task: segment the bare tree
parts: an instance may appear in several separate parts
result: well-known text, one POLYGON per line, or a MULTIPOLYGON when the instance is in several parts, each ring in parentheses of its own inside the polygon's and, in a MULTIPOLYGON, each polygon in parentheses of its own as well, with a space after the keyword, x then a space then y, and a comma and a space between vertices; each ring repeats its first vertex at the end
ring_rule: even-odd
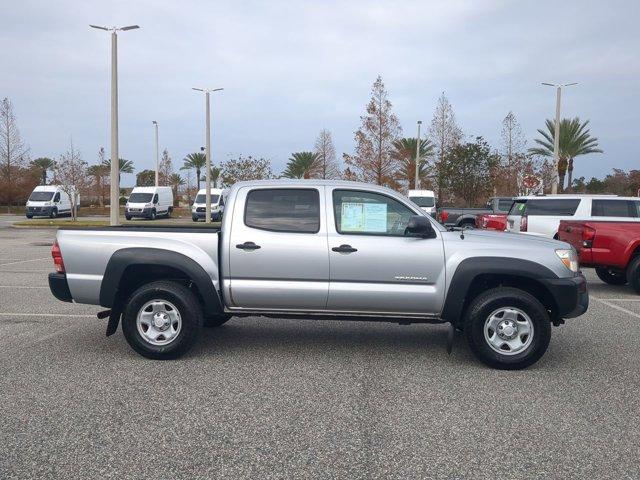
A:
POLYGON ((502 122, 501 137, 501 167, 503 171, 499 176, 500 181, 496 187, 501 187, 501 193, 511 195, 524 194, 523 179, 527 160, 526 147, 526 140, 521 127, 516 118, 513 112, 510 111, 505 117, 502 122))
POLYGON ((167 149, 165 148, 162 153, 159 166, 159 184, 169 185, 169 179, 173 171, 172 160, 167 149))
POLYGON ((239 181, 254 180, 269 179, 274 177, 271 165, 270 160, 262 158, 254 158, 251 156, 244 157, 241 155, 235 159, 230 159, 221 163, 221 171, 222 185, 229 186, 239 181))
POLYGON ((61 189, 69 196, 71 203, 71 214, 74 221, 77 219, 77 209, 80 192, 86 190, 90 185, 87 172, 87 163, 83 160, 79 151, 75 149, 71 139, 69 149, 65 153, 61 155, 59 161, 55 164, 54 174, 56 182, 59 184, 61 189))
POLYGON ((29 155, 29 149, 21 138, 11 101, 5 97, 0 104, 0 179, 2 182, 1 186, 4 191, 4 195, 7 199, 8 211, 10 210, 15 195, 16 177, 18 170, 26 165, 29 155))
POLYGON ((331 132, 325 129, 322 129, 317 138, 315 144, 315 152, 318 157, 318 162, 319 168, 318 177, 325 179, 335 179, 340 177, 340 173, 336 158, 336 154, 334 144, 333 144, 331 132))
POLYGON ((452 107, 444 92, 443 92, 438 101, 431 123, 428 134, 434 146, 435 153, 436 183, 438 191, 437 197, 442 200, 444 191, 450 179, 447 177, 446 172, 450 170, 446 165, 448 151, 460 143, 462 136, 462 131, 457 125, 452 107))
POLYGON ((388 99, 388 95, 381 77, 378 76, 372 87, 371 98, 366 108, 366 115, 361 116, 361 127, 355 134, 356 147, 354 155, 344 155, 345 163, 352 173, 359 179, 366 182, 395 187, 397 183, 396 179, 399 166, 398 161, 390 154, 393 150, 393 142, 398 139, 402 132, 398 118, 392 112, 392 104, 388 99))

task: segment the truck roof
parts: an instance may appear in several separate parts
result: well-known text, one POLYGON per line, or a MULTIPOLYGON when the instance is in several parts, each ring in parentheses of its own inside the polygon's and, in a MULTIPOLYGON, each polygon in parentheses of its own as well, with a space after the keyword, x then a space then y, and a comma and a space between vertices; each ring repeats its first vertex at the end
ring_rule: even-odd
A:
POLYGON ((166 189, 172 190, 171 189, 171 187, 165 186, 157 186, 159 187, 151 186, 148 186, 144 187, 134 187, 132 190, 132 194, 133 192, 142 193, 153 193, 159 190, 166 189))
POLYGON ((433 190, 417 190, 411 189, 407 192, 409 196, 415 195, 413 196, 418 196, 435 197, 434 192, 433 190))
POLYGON ((33 191, 53 192, 57 191, 61 187, 58 185, 39 185, 35 187, 33 191))
POLYGON ((534 195, 520 196, 514 197, 514 200, 549 199, 570 199, 593 198, 638 198, 636 197, 619 197, 618 195, 606 194, 548 194, 550 195, 544 194, 546 195, 534 195))
POLYGON ((266 186, 287 188, 288 187, 307 187, 330 186, 345 188, 365 189, 398 195, 399 192, 383 186, 368 183, 342 180, 308 179, 272 179, 270 180, 261 180, 243 181, 235 183, 231 188, 231 191, 242 187, 251 186, 266 186))

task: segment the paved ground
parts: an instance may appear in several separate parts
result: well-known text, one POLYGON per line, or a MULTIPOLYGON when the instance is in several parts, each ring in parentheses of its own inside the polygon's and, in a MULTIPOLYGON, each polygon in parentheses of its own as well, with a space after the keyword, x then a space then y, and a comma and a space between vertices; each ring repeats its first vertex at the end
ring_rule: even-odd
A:
POLYGON ((206 331, 199 347, 186 358, 171 362, 152 362, 132 353, 121 334, 105 338, 105 322, 94 319, 96 308, 57 302, 46 288, 46 274, 52 270, 49 254, 52 231, 2 228, 7 217, 0 218, 0 478, 352 478, 476 478, 640 478, 640 430, 637 425, 640 408, 640 298, 629 289, 603 285, 589 272, 592 306, 586 315, 554 330, 547 356, 526 372, 493 371, 476 362, 460 338, 450 358, 445 351, 445 329, 439 326, 263 320, 253 319, 233 320, 221 329, 206 331))

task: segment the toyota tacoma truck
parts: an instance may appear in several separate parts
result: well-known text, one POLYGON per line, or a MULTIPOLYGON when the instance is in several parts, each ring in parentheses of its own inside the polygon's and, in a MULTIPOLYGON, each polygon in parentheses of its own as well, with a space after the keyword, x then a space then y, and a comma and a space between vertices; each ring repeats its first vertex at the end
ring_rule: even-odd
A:
POLYGON ((351 182, 317 180, 238 182, 230 190, 220 230, 194 227, 117 227, 59 230, 52 251, 57 272, 49 275, 50 290, 59 300, 104 306, 97 318, 108 318, 107 335, 113 334, 120 323, 127 342, 138 354, 155 359, 175 359, 189 350, 197 339, 202 326, 218 327, 234 316, 395 322, 400 324, 423 323, 449 324, 449 349, 455 329, 463 331, 473 353, 488 366, 504 369, 521 369, 534 363, 546 352, 553 326, 585 312, 589 303, 586 282, 579 269, 576 252, 567 243, 515 234, 445 229, 405 196, 383 187, 351 182))
POLYGON ((640 294, 640 221, 600 221, 596 220, 578 221, 561 220, 558 232, 559 239, 572 244, 578 252, 580 262, 585 266, 594 268, 597 275, 603 282, 613 285, 624 285, 628 283, 640 294))

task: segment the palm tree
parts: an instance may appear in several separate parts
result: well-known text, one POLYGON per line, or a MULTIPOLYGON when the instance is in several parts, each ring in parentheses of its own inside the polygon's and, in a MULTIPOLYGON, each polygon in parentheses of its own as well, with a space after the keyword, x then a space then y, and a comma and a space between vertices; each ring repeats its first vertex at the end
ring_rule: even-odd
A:
MULTIPOLYGON (((564 189, 565 174, 568 172, 568 190, 571 190, 572 185, 573 167, 573 161, 576 156, 592 153, 603 153, 603 150, 598 148, 598 139, 591 136, 590 131, 587 127, 589 123, 588 119, 582 124, 578 117, 571 119, 562 119, 559 128, 559 152, 558 171, 560 192, 564 189)), ((528 150, 531 153, 553 158, 554 152, 555 128, 555 121, 547 119, 545 123, 547 131, 538 128, 538 131, 543 138, 534 140, 541 147, 535 147, 528 150)))
POLYGON ((201 152, 195 152, 187 155, 184 160, 184 165, 180 168, 183 170, 196 169, 196 174, 198 186, 198 190, 200 190, 201 172, 206 166, 206 155, 201 152))
POLYGON ((94 182, 98 194, 99 202, 99 206, 104 207, 105 179, 109 174, 109 167, 105 164, 96 164, 88 167, 87 170, 87 174, 93 178, 94 182))
POLYGON ((186 183, 184 179, 177 173, 172 173, 174 174, 169 175, 168 180, 169 185, 172 187, 174 196, 174 205, 178 205, 178 193, 179 187, 186 183))
MULTIPOLYGON (((121 178, 121 173, 134 173, 134 165, 132 161, 121 158, 119 158, 119 185, 121 178)), ((106 159, 103 164, 111 169, 111 159, 106 159)))
POLYGON ((45 185, 47 184, 47 172, 54 167, 55 163, 52 159, 45 157, 41 157, 32 161, 32 165, 36 168, 40 169, 41 171, 42 184, 45 185))
MULTIPOLYGON (((391 153, 391 157, 400 163, 399 174, 402 180, 406 181, 410 187, 414 185, 415 180, 416 150, 416 138, 402 138, 393 142, 393 149, 391 153)), ((419 179, 419 183, 423 183, 427 178, 429 167, 426 158, 433 155, 434 146, 431 141, 427 139, 423 139, 420 143, 420 148, 419 179)))
POLYGON ((288 178, 294 178, 299 179, 303 178, 308 179, 313 177, 317 173, 320 159, 318 154, 310 151, 299 152, 293 153, 287 164, 281 177, 288 178))

